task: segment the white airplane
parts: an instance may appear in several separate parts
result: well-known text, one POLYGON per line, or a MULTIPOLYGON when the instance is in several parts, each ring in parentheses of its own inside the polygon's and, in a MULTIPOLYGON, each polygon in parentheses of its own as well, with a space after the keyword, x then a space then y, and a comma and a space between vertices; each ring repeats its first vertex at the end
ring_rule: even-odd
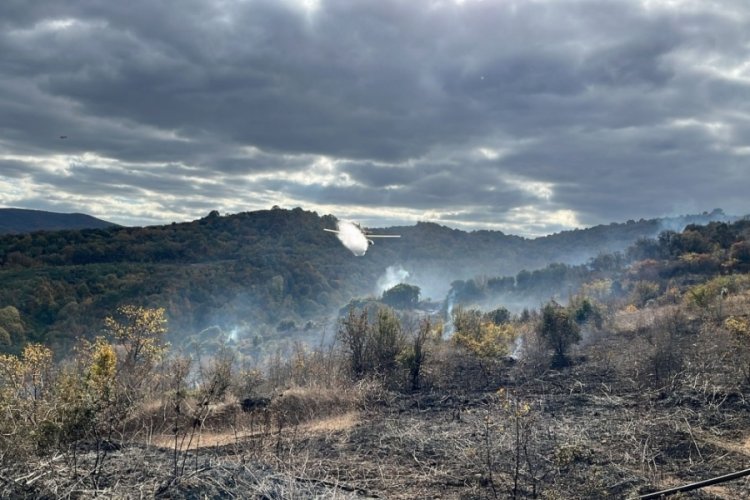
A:
POLYGON ((366 233, 358 224, 348 221, 340 221, 337 223, 338 229, 336 230, 324 228, 325 231, 336 234, 339 240, 356 256, 364 256, 370 244, 374 244, 371 238, 399 238, 401 235, 392 235, 374 234, 366 233))

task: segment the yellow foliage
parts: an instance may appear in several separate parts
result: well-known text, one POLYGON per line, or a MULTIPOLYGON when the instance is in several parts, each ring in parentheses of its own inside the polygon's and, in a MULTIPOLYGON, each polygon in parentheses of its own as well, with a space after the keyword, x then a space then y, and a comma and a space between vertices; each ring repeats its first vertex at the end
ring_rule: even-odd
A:
POLYGON ((90 363, 88 369, 88 379, 95 390, 101 395, 110 390, 115 378, 117 366, 117 356, 114 347, 101 337, 97 337, 95 341, 90 348, 90 363))
POLYGON ((31 375, 36 377, 40 376, 51 367, 51 364, 53 353, 51 349, 41 344, 29 344, 24 347, 22 354, 22 359, 24 364, 31 375))
POLYGON ((22 387, 25 374, 25 366, 21 359, 14 355, 0 354, 0 381, 4 390, 12 392, 18 391, 22 387))
POLYGON ((483 358, 494 358, 504 356, 508 354, 508 344, 514 340, 517 335, 513 326, 509 324, 505 324, 497 325, 489 321, 480 323, 478 330, 457 330, 453 336, 453 340, 456 344, 465 348, 477 356, 483 358))
POLYGON ((137 306, 127 305, 118 308, 118 312, 122 318, 121 322, 111 317, 105 318, 105 325, 110 334, 125 348, 127 355, 127 361, 132 364, 157 359, 162 356, 166 349, 166 345, 163 341, 163 337, 167 331, 165 312, 164 308, 148 308, 137 306))
POLYGON ((52 364, 52 350, 40 344, 28 344, 24 349, 20 357, 12 355, 0 355, 0 377, 5 396, 14 395, 12 397, 37 399, 41 397, 49 381, 52 364))
POLYGON ((747 317, 731 316, 725 320, 724 325, 730 332, 746 341, 750 341, 750 321, 747 317))
POLYGON ((728 296, 750 288, 750 275, 731 275, 729 276, 719 276, 700 284, 692 286, 685 295, 685 300, 691 305, 697 306, 698 308, 705 309, 728 296))

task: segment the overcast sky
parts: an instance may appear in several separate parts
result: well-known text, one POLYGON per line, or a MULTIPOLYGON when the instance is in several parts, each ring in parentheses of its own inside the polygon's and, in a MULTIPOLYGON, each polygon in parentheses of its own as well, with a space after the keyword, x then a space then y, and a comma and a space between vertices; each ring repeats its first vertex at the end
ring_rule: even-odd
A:
POLYGON ((299 206, 376 226, 431 221, 464 229, 486 228, 524 235, 544 234, 573 227, 721 208, 732 214, 750 213, 750 2, 744 0, 243 0, 1 0, 0 5, 0 206, 86 213, 127 226, 193 220, 217 209, 223 214, 268 208, 299 206))

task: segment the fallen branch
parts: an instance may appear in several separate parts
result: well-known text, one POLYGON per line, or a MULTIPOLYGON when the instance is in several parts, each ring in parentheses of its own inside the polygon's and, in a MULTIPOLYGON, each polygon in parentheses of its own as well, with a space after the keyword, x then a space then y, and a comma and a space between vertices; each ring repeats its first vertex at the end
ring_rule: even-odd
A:
POLYGON ((699 489, 704 487, 729 481, 750 475, 750 469, 746 469, 741 471, 724 475, 710 479, 689 484, 640 496, 639 499, 642 500, 656 499, 672 495, 676 493, 685 492, 699 489))

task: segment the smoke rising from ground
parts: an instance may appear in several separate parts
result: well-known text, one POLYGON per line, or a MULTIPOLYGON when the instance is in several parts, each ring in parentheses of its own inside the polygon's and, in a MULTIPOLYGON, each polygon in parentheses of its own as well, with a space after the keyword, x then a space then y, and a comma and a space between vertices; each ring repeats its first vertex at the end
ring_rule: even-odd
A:
POLYGON ((378 296, 387 290, 401 283, 405 283, 411 274, 400 265, 394 265, 388 267, 383 275, 376 282, 378 296))

